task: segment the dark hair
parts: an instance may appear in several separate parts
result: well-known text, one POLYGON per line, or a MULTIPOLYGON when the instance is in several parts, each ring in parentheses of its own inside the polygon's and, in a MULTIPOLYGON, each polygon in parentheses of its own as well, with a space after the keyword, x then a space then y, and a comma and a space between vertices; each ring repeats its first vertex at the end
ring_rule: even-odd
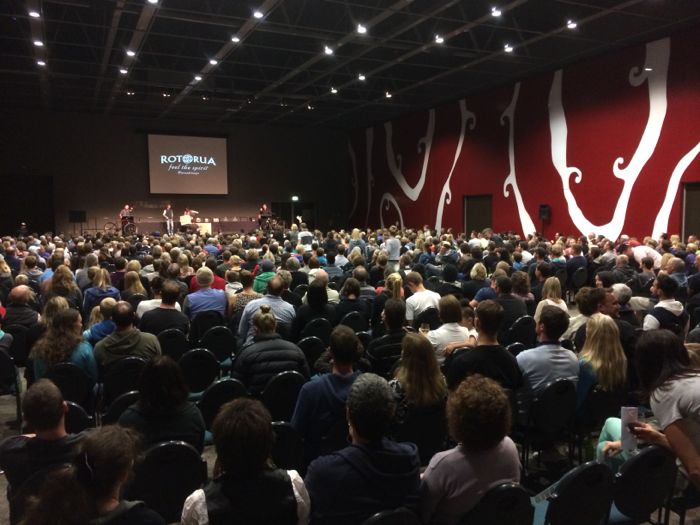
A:
POLYGON ((38 380, 27 390, 22 401, 22 412, 29 428, 33 431, 41 431, 54 429, 59 423, 65 412, 63 395, 56 385, 48 379, 43 378, 38 380))
POLYGON ((601 282, 604 288, 608 288, 612 286, 615 282, 615 277, 613 271, 599 271, 596 275, 601 282))
POLYGON ((544 325, 548 340, 555 341, 560 338, 569 326, 569 315, 557 306, 546 305, 542 310, 540 317, 540 322, 544 325))
POLYGON ((332 331, 330 337, 329 351, 334 361, 339 364, 344 365, 349 365, 356 362, 360 356, 360 343, 359 339, 355 333, 350 327, 343 325, 338 325, 332 331))
POLYGON ((385 323, 390 330, 399 330, 404 325, 406 320, 405 318, 406 308, 405 304, 402 300, 390 298, 385 302, 384 309, 384 313, 385 323))
POLYGON ((457 282, 458 275, 458 271, 456 266, 448 263, 444 265, 443 270, 443 281, 451 283, 457 282))
POLYGON ((275 296, 280 296, 284 288, 284 285, 282 280, 277 274, 267 281, 267 294, 275 296))
POLYGON ((346 279, 343 288, 343 292, 346 297, 351 296, 355 296, 355 298, 359 298, 361 292, 360 285, 359 281, 353 277, 346 279))
POLYGON ((696 373, 692 366, 688 352, 680 338, 668 330, 650 330, 642 333, 636 343, 635 356, 635 362, 641 390, 648 396, 652 396, 656 389, 663 389, 667 387, 666 383, 696 373))
POLYGON ((462 319, 461 308, 458 299, 454 296, 450 294, 439 299, 439 316, 442 323, 459 323, 462 319))
POLYGON ((179 406, 187 400, 189 391, 180 367, 174 360, 167 356, 157 356, 147 362, 141 374, 138 382, 140 395, 139 404, 143 411, 150 414, 161 414, 179 406))
POLYGON ((126 328, 134 323, 134 309, 131 304, 125 301, 119 301, 113 309, 112 318, 113 322, 116 324, 117 328, 126 328))
POLYGON ((579 309, 580 313, 586 316, 590 316, 597 312, 599 305, 605 302, 607 293, 604 289, 600 288, 583 287, 576 293, 575 300, 579 309))
POLYGON ((306 296, 309 307, 314 310, 322 310, 324 306, 328 303, 328 298, 326 286, 324 282, 320 280, 314 280, 309 285, 306 296))
POLYGON ((496 285, 498 288, 499 294, 510 294, 512 290, 512 283, 511 278, 505 276, 501 276, 496 279, 496 285))
POLYGON ((448 398, 447 409, 447 415, 450 434, 462 447, 471 452, 479 452, 493 449, 503 440, 510 430, 511 420, 511 407, 508 397, 498 383, 492 379, 476 374, 467 377, 448 398))
POLYGON ((163 281, 161 288, 161 300, 163 304, 170 305, 174 305, 177 301, 180 295, 181 291, 180 287, 178 283, 170 279, 163 281))
POLYGON ((662 292, 664 296, 669 297, 673 297, 678 290, 679 286, 678 282, 667 274, 660 273, 656 278, 655 287, 662 292))
POLYGON ((486 334, 490 336, 495 336, 498 332, 503 321, 504 315, 504 310, 501 304, 493 300, 485 300, 478 303, 475 313, 479 323, 478 329, 486 334))
POLYGON ((643 257, 641 260, 641 266, 646 269, 650 270, 654 267, 654 262, 653 258, 646 256, 648 257, 643 257))
POLYGON ((396 404, 392 389, 384 378, 372 373, 364 373, 355 380, 350 389, 346 402, 348 418, 359 437, 374 442, 379 441, 388 431, 393 419, 396 404))
POLYGON ((215 475, 224 474, 228 477, 238 480, 245 480, 253 477, 267 466, 273 445, 273 436, 271 416, 266 407, 258 400, 247 398, 239 398, 223 405, 213 423, 212 430, 217 457, 215 468, 215 475))

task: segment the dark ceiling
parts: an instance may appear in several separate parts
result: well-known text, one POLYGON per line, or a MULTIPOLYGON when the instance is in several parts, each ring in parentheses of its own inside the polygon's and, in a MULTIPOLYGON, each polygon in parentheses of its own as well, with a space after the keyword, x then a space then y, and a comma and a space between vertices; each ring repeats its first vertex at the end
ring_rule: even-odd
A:
POLYGON ((111 114, 145 118, 170 118, 238 123, 351 128, 379 122, 491 87, 634 43, 647 41, 697 24, 700 18, 699 0, 351 0, 159 0, 154 4, 145 0, 4 0, 0 5, 0 109, 49 108, 55 110, 111 114), (358 23, 368 28, 366 34, 357 33, 358 23), (252 15, 257 8, 264 16, 258 19, 252 15), (334 53, 327 56, 323 48, 327 45, 334 53), (566 27, 569 19, 577 25, 573 29, 566 27), (493 16, 492 9, 500 9, 501 16, 493 16))

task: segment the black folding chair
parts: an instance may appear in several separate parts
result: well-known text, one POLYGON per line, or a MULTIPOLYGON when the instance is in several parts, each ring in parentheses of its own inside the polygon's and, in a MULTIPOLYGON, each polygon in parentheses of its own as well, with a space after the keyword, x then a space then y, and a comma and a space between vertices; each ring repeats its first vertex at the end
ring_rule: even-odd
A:
POLYGON ((412 510, 401 507, 396 509, 385 510, 375 514, 363 522, 362 525, 421 525, 422 521, 412 510))
POLYGON ((273 421, 290 421, 296 405, 297 398, 302 387, 307 381, 305 377, 300 373, 296 371, 285 371, 277 374, 271 378, 263 391, 261 395, 261 399, 270 412, 273 421))
POLYGON ((272 421, 272 428, 275 435, 275 439, 272 452, 272 459, 277 467, 287 470, 295 470, 303 475, 305 471, 303 441, 299 435, 290 423, 281 421, 272 421))
POLYGON ((364 350, 366 350, 373 338, 371 334, 369 332, 365 331, 361 331, 356 333, 357 336, 361 343, 364 350))
POLYGON ((315 336, 311 336, 301 339, 296 345, 301 349, 305 356, 309 367, 311 368, 317 360, 326 349, 326 344, 319 338, 315 336))
POLYGON ((392 343, 375 347, 371 351, 367 356, 371 364, 374 373, 388 379, 392 379, 394 370, 401 357, 402 347, 401 343, 392 343))
POLYGON ((348 326, 355 332, 362 332, 368 329, 368 322, 366 317, 362 313, 355 311, 347 313, 341 320, 339 324, 343 325, 348 326))
POLYGON ((412 325, 414 329, 419 329, 422 324, 428 324, 431 331, 440 327, 442 323, 440 319, 438 309, 430 307, 432 308, 428 308, 419 314, 413 321, 412 325))
POLYGON ((27 362, 29 355, 29 349, 27 346, 27 340, 28 328, 21 325, 13 324, 2 327, 4 332, 12 335, 13 339, 12 343, 8 350, 9 355, 14 361, 15 366, 20 367, 27 366, 27 362))
POLYGON ((134 294, 130 296, 129 296, 127 300, 131 305, 135 311, 137 310, 139 303, 149 298, 146 295, 142 294, 134 294))
POLYGON ((65 416, 65 428, 68 433, 76 434, 90 428, 94 427, 95 423, 93 418, 89 416, 85 410, 78 404, 71 401, 66 401, 68 408, 68 410, 65 416))
POLYGON ((200 399, 197 404, 199 409, 202 414, 207 430, 211 430, 212 424, 221 407, 226 403, 235 399, 248 396, 248 392, 244 384, 239 380, 232 378, 223 378, 210 385, 202 394, 200 399))
POLYGON ((398 427, 396 431, 396 440, 400 442, 413 442, 418 448, 421 465, 426 466, 434 454, 446 449, 447 435, 447 425, 445 409, 445 403, 441 402, 431 406, 417 407, 410 407, 404 420, 398 427))
POLYGON ((532 525, 534 512, 529 493, 523 487, 516 483, 502 483, 491 488, 487 491, 477 505, 460 521, 460 525, 532 525))
POLYGON ((518 342, 521 343, 528 349, 535 347, 537 342, 536 325, 534 318, 528 315, 518 318, 508 330, 507 335, 506 345, 518 342))
POLYGON ((299 284, 294 288, 293 292, 301 298, 303 298, 305 295, 308 289, 309 285, 307 284, 299 284))
POLYGON ((108 407, 106 413, 101 416, 101 423, 105 425, 117 423, 119 419, 126 409, 137 402, 140 398, 140 394, 137 390, 132 390, 117 397, 108 407))
POLYGON ((329 345, 329 340, 332 329, 331 323, 326 318, 315 318, 306 324, 303 328, 300 335, 300 340, 307 337, 314 336, 322 340, 325 345, 329 345))
POLYGON ((111 364, 106 370, 104 374, 102 394, 102 406, 107 407, 118 397, 123 394, 138 389, 138 382, 142 371, 146 364, 146 360, 142 358, 133 356, 121 359, 111 364))
POLYGON ((515 342, 510 344, 506 346, 506 350, 510 353, 516 358, 518 354, 527 349, 525 345, 524 344, 519 342, 515 342))
POLYGON ((198 313, 191 322, 190 328, 189 341, 192 346, 198 345, 201 338, 209 329, 215 326, 221 326, 225 324, 223 317, 218 311, 211 310, 198 313))
POLYGON ((195 401, 201 398, 202 392, 218 378, 220 373, 220 367, 219 362, 214 354, 208 350, 203 348, 197 348, 188 351, 178 360, 190 392, 190 400, 195 401))
POLYGON ((19 372, 12 358, 6 351, 0 349, 0 395, 13 395, 16 399, 16 411, 17 419, 20 429, 22 426, 21 393, 21 381, 19 372))
POLYGON ((59 363, 52 367, 46 372, 45 377, 53 382, 59 389, 63 396, 64 400, 71 401, 80 405, 84 408, 90 407, 93 394, 93 382, 85 372, 85 371, 75 364, 70 362, 59 363))
POLYGON ((180 359, 189 348, 189 344, 184 333, 178 329, 172 327, 161 332, 157 336, 160 344, 162 353, 176 361, 180 359))

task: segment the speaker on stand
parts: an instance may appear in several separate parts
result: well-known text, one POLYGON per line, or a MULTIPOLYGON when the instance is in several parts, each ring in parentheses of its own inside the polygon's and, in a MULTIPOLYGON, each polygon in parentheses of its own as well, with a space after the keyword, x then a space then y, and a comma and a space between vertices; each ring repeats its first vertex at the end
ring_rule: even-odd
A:
POLYGON ((545 237, 545 223, 551 221, 551 206, 547 204, 539 204, 539 218, 542 224, 541 233, 542 237, 545 237))

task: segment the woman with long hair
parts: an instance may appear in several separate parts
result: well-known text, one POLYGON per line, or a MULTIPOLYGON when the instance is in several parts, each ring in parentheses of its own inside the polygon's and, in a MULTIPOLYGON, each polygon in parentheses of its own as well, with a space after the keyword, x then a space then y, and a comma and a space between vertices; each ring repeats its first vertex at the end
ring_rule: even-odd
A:
POLYGON ((14 285, 14 279, 12 275, 11 269, 5 260, 4 256, 0 255, 0 303, 6 304, 10 289, 11 290, 14 285))
POLYGON ((228 310, 232 317, 241 312, 249 302, 262 297, 262 295, 254 291, 253 287, 254 283, 254 278, 252 274, 249 270, 241 270, 239 276, 242 289, 241 291, 229 297, 228 302, 228 310))
POLYGON ((556 277, 550 277, 545 280, 542 291, 542 300, 537 305, 534 316, 535 321, 539 323, 542 310, 545 306, 554 306, 559 308, 563 311, 568 314, 568 307, 566 303, 562 298, 562 290, 560 280, 556 277))
POLYGON ((487 270, 485 266, 482 262, 476 262, 472 267, 470 271, 469 280, 465 281, 462 286, 464 297, 472 301, 477 293, 481 288, 490 287, 490 280, 487 279, 487 270))
POLYGON ((84 318, 89 318, 92 311, 93 307, 99 305, 102 299, 107 297, 111 297, 117 301, 120 301, 120 293, 115 287, 111 285, 111 281, 109 273, 105 268, 96 268, 93 280, 93 286, 87 289, 84 294, 82 313, 84 318))
POLYGON ((223 405, 215 419, 212 431, 217 456, 214 468, 214 479, 203 489, 196 490, 185 501, 181 521, 181 525, 207 525, 211 523, 273 523, 281 525, 300 525, 308 523, 310 504, 309 496, 301 476, 295 471, 276 468, 270 459, 274 440, 270 413, 260 401, 247 398, 240 398, 223 405))
POLYGON ((56 312, 45 334, 37 341, 32 350, 32 357, 34 361, 34 372, 36 380, 42 378, 48 369, 59 363, 68 361, 75 364, 84 371, 94 384, 98 379, 97 365, 93 353, 92 346, 82 338, 82 320, 80 314, 75 310, 69 308, 56 312))
POLYGON ((618 326, 612 318, 600 313, 596 313, 587 321, 585 343, 579 355, 580 368, 577 390, 577 407, 582 407, 590 390, 596 385, 606 392, 613 392, 620 391, 625 388, 627 380, 627 361, 621 345, 618 326))
POLYGON ((141 282, 140 277, 136 271, 127 271, 124 277, 124 282, 123 289, 121 293, 122 300, 127 300, 134 295, 142 295, 147 297, 147 292, 141 282))
POLYGON ((29 329, 27 333, 27 348, 31 351, 38 340, 45 335, 54 318, 59 311, 66 310, 71 307, 67 300, 63 297, 59 295, 50 298, 44 303, 40 320, 31 327, 29 329))
POLYGON ((204 445, 205 424, 198 408, 188 400, 189 391, 180 366, 168 356, 158 356, 148 361, 139 378, 138 387, 140 398, 138 402, 126 409, 119 419, 119 424, 139 431, 144 439, 144 447, 161 442, 172 440, 182 440, 193 446, 201 453, 204 445))
POLYGON ((402 423, 411 408, 431 406, 444 402, 447 391, 446 383, 444 377, 440 371, 433 347, 427 338, 420 334, 414 333, 407 333, 402 340, 402 349, 401 360, 392 379, 389 383, 395 394, 397 400, 396 419, 397 424, 402 423))
POLYGON ((336 309, 334 305, 328 302, 327 289, 325 283, 319 280, 313 280, 308 288, 306 296, 306 304, 302 304, 297 311, 292 327, 292 339, 298 341, 301 333, 306 324, 316 318, 323 318, 327 320, 332 324, 335 322, 336 314, 336 309))
POLYGON ((37 498, 31 499, 21 525, 43 525, 49 523, 58 523, 64 525, 84 525, 92 523, 103 525, 118 524, 147 525, 164 525, 164 520, 141 502, 131 502, 121 499, 122 488, 131 473, 139 452, 139 438, 135 431, 116 425, 110 425, 93 430, 82 439, 79 452, 71 465, 49 474, 37 498))
POLYGON ((357 279, 351 277, 346 279, 340 293, 340 299, 339 303, 336 307, 336 315, 335 324, 339 323, 346 314, 353 312, 359 312, 367 321, 369 316, 369 307, 367 302, 360 297, 361 291, 360 284, 357 279))
POLYGON ((79 288, 75 282, 74 277, 70 269, 64 265, 60 265, 54 272, 53 276, 48 280, 44 294, 44 300, 49 299, 54 296, 62 296, 67 300, 71 307, 77 310, 81 307, 83 300, 83 295, 79 288))
POLYGON ((384 286, 374 300, 372 306, 371 325, 373 332, 373 336, 381 335, 383 331, 383 324, 381 319, 381 315, 387 300, 392 299, 402 300, 403 296, 403 280, 401 276, 397 271, 388 275, 385 280, 384 286))

